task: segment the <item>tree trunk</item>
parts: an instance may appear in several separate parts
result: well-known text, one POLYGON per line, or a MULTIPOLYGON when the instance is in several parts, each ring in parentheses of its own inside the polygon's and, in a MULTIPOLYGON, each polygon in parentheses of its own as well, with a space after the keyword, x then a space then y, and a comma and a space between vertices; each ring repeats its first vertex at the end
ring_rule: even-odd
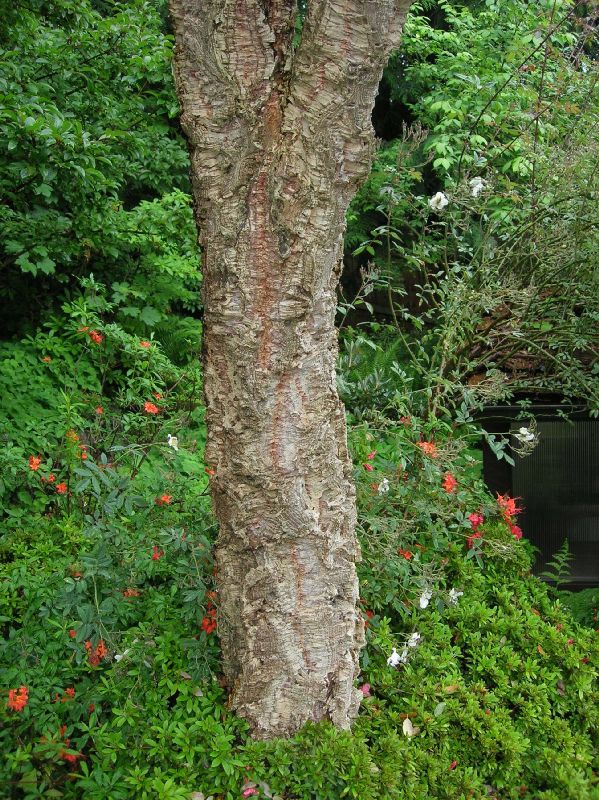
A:
POLYGON ((216 549, 220 639, 232 706, 248 721, 255 737, 293 734, 305 721, 327 719, 347 729, 362 696, 353 685, 358 673, 358 654, 364 640, 355 564, 360 552, 355 533, 355 506, 343 408, 336 391, 336 288, 340 273, 346 208, 359 183, 367 175, 374 146, 370 115, 382 70, 391 48, 397 45, 409 0, 311 0, 298 47, 292 46, 296 16, 296 0, 170 0, 176 39, 175 78, 182 111, 181 122, 189 141, 196 217, 203 251, 205 321, 204 360, 208 437, 205 462, 216 471, 210 485, 220 531, 216 549))

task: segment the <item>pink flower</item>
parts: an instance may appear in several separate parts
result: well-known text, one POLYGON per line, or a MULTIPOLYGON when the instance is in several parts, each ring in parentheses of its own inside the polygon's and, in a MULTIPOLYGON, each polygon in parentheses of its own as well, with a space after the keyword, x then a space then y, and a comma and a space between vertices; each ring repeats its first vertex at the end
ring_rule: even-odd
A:
POLYGON ((368 453, 366 457, 367 460, 373 460, 375 457, 377 453, 377 451, 373 451, 369 453, 368 453))
POLYGON ((450 764, 449 769, 450 771, 454 770, 457 766, 458 762, 459 761, 455 760, 450 764))
POLYGON ((478 513, 472 513, 467 517, 471 524, 473 531, 477 532, 476 531, 479 526, 484 522, 484 517, 482 514, 477 512, 478 513))
POLYGON ((155 545, 154 544, 152 555, 152 560, 156 561, 163 557, 165 555, 164 550, 159 550, 159 548, 155 545))
POLYGON ((523 532, 521 528, 517 525, 513 524, 510 524, 510 530, 515 539, 519 541, 522 537, 523 536, 523 532))
POLYGON ((246 798, 253 795, 258 795, 258 790, 254 787, 248 787, 242 791, 242 795, 245 799, 246 798))
POLYGON ((359 687, 359 689, 362 693, 364 697, 369 697, 371 696, 370 691, 370 684, 366 683, 363 684, 363 685, 359 687))
POLYGON ((373 467, 372 464, 368 463, 364 463, 363 465, 364 469, 370 472, 373 471, 373 467))

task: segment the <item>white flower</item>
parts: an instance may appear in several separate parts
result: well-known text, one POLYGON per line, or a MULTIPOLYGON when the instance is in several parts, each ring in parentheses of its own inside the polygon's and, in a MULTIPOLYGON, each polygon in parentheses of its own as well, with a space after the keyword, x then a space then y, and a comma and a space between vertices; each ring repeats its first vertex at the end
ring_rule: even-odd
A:
POLYGON ((477 198, 482 192, 486 186, 486 182, 480 177, 476 177, 469 181, 469 185, 471 190, 471 197, 477 198))
POLYGON ((383 478, 378 487, 378 494, 381 495, 386 493, 389 492, 390 486, 389 482, 387 478, 383 478))
POLYGON ((421 609, 425 609, 429 604, 429 602, 432 597, 432 591, 428 590, 424 591, 419 600, 419 604, 421 609))
POLYGON ((178 451, 178 438, 169 434, 167 436, 167 445, 176 451, 178 451))
POLYGON ((410 647, 416 647, 421 637, 420 633, 416 632, 415 632, 410 635, 410 636, 407 642, 407 646, 410 647))
POLYGON ((525 443, 531 442, 535 440, 535 434, 526 427, 521 427, 518 432, 513 435, 517 438, 520 442, 525 443))
POLYGON ((458 591, 454 588, 452 588, 449 593, 449 601, 451 605, 457 605, 458 599, 458 598, 464 594, 462 591, 458 591))
POLYGON ((130 651, 131 650, 127 649, 121 654, 116 654, 114 655, 114 659, 116 662, 120 662, 130 651))
POLYGON ((391 656, 387 659, 387 663, 389 666, 396 667, 403 663, 407 662, 408 654, 408 650, 404 649, 401 654, 402 655, 398 654, 396 648, 393 648, 391 656))
POLYGON ((449 203, 449 201, 445 195, 445 194, 441 192, 437 192, 433 197, 429 199, 428 203, 430 208, 435 211, 440 211, 444 209, 449 203))

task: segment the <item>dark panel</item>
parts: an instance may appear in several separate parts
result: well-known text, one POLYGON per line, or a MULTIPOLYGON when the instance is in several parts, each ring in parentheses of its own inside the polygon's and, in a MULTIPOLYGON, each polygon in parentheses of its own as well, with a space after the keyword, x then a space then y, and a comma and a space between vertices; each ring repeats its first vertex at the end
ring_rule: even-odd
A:
MULTIPOLYGON (((538 422, 539 443, 530 455, 523 458, 516 456, 516 464, 512 472, 512 488, 514 496, 521 498, 525 509, 519 519, 525 535, 541 552, 536 569, 543 569, 544 565, 562 545, 566 537, 574 557, 571 582, 578 585, 599 585, 599 422, 592 420, 577 420, 572 423, 556 420, 538 422)), ((511 430, 517 430, 521 423, 512 423, 511 430)))

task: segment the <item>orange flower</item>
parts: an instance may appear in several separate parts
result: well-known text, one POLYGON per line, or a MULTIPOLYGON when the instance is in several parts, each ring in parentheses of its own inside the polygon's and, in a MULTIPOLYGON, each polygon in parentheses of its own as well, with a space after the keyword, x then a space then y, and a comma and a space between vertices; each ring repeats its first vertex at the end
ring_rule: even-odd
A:
POLYGON ((212 468, 208 466, 206 466, 204 472, 210 476, 214 476, 216 473, 216 471, 212 468))
POLYGON ((164 494, 161 496, 156 498, 155 500, 155 504, 159 506, 170 505, 171 502, 173 498, 174 497, 168 494, 164 494))
POLYGON ((144 409, 146 413, 154 415, 158 414, 160 410, 156 405, 151 402, 147 401, 145 402, 144 403, 144 409))
POLYGON ((67 490, 67 485, 64 481, 56 485, 56 490, 58 494, 62 495, 66 494, 67 490))
POLYGON ((449 494, 453 493, 458 485, 455 477, 449 472, 445 474, 442 484, 444 491, 449 494))
POLYGON ((146 340, 141 340, 139 343, 141 347, 146 349, 151 347, 151 342, 146 340))
POLYGON ((8 708, 11 710, 19 712, 23 710, 27 704, 28 700, 28 690, 26 686, 20 686, 19 689, 9 689, 8 708))
POLYGON ((99 332, 95 330, 91 330, 88 334, 89 338, 96 344, 100 344, 103 340, 103 335, 99 333, 99 332))
POLYGON ((104 411, 103 407, 101 406, 97 406, 95 409, 95 413, 98 415, 103 415, 104 411))
POLYGON ((51 363, 52 359, 51 357, 47 356, 46 356, 42 358, 42 361, 45 363, 51 363))
POLYGON ((73 698, 74 697, 76 692, 75 691, 74 687, 67 687, 65 690, 65 695, 66 695, 71 698, 73 698))
POLYGON ((71 639, 72 638, 76 638, 76 630, 74 629, 69 629, 68 633, 71 639))
POLYGON ((79 437, 74 430, 68 430, 65 434, 65 438, 69 441, 73 443, 74 443, 79 441, 79 437))
POLYGON ((165 554, 164 550, 160 550, 155 544, 153 547, 152 556, 152 560, 156 561, 163 557, 165 554))
POLYGON ((413 557, 413 553, 409 551, 400 548, 397 553, 402 556, 405 560, 409 560, 413 557))
POLYGON ((436 446, 433 442, 421 441, 416 443, 416 446, 420 448, 424 455, 434 458, 438 457, 438 451, 436 446))
POLYGON ((122 595, 127 598, 140 596, 140 593, 138 589, 128 587, 122 591, 122 595))
POLYGON ((41 457, 31 455, 29 458, 29 467, 32 471, 36 471, 39 469, 42 460, 41 457))

